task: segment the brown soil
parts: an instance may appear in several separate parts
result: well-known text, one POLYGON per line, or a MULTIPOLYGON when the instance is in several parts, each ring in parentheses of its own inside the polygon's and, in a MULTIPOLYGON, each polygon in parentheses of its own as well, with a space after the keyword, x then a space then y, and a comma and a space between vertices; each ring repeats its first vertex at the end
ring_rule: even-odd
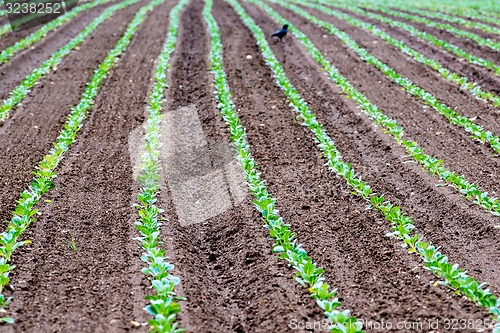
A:
MULTIPOLYGON (((130 321, 145 323, 150 317, 142 310, 150 283, 141 271, 140 249, 134 224, 138 213, 130 206, 136 201, 138 185, 134 180, 129 152, 129 133, 143 125, 154 64, 167 34, 169 12, 176 1, 168 1, 152 12, 107 78, 79 135, 59 167, 54 189, 50 190, 39 205, 41 214, 22 237, 34 242, 19 249, 12 262, 17 265, 6 293, 15 297, 7 308, 17 323, 0 327, 0 332, 146 332, 146 326, 134 328, 130 321), (77 253, 62 243, 75 234, 77 253)), ((213 13, 221 29, 225 69, 234 102, 246 131, 253 155, 283 217, 315 262, 325 268, 326 281, 337 289, 342 305, 360 319, 390 322, 427 322, 448 319, 486 319, 486 312, 441 286, 434 286, 435 276, 423 269, 421 260, 400 247, 399 242, 385 236, 391 226, 379 213, 365 209, 367 203, 352 195, 345 182, 328 171, 309 130, 296 121, 283 92, 277 86, 251 34, 228 4, 222 0, 215 0, 213 13)), ((200 224, 181 227, 169 186, 162 187, 158 202, 167 219, 161 229, 163 244, 181 282, 176 291, 189 300, 181 303, 180 326, 191 332, 292 332, 290 321, 322 321, 325 317, 304 288, 292 279, 293 270, 270 251, 272 243, 249 194, 240 205, 232 201, 233 208, 200 224)), ((500 291, 498 238, 497 219, 460 197, 452 188, 435 186, 437 179, 401 157, 406 153, 359 111, 351 100, 346 100, 293 36, 287 36, 284 43, 269 42, 289 78, 326 128, 347 162, 374 188, 411 215, 419 233, 442 247, 442 251, 479 280, 488 282, 492 290, 500 291)), ((49 73, 0 127, 0 182, 2 186, 0 214, 2 221, 8 220, 20 192, 28 186, 33 169, 55 139, 71 107, 77 103, 94 69, 118 39, 133 15, 145 1, 117 13, 98 28, 91 38, 63 61, 56 72, 49 73)), ((496 190, 499 166, 498 158, 490 156, 490 148, 472 142, 462 130, 448 124, 443 117, 419 104, 332 36, 287 10, 273 5, 278 12, 300 28, 353 84, 384 111, 403 125, 408 135, 432 154, 486 189, 496 190)), ((192 0, 182 13, 179 36, 168 77, 169 88, 163 112, 171 112, 192 105, 197 111, 206 141, 212 151, 217 143, 229 141, 229 134, 217 110, 209 63, 209 38, 202 14, 204 1, 192 0)), ((343 29, 376 56, 467 116, 481 115, 482 124, 500 132, 500 121, 494 109, 476 100, 371 35, 325 15, 313 13, 343 29)), ((245 2, 244 6, 268 36, 280 26, 261 10, 245 2)), ((472 70, 473 66, 459 65, 439 53, 447 67, 472 70)), ((53 46, 70 38, 64 32, 53 35, 53 46)), ((12 85, 17 77, 15 69, 4 67, 12 85)), ((30 58, 33 65, 44 58, 39 54, 30 58)), ((408 328, 396 332, 415 332, 408 328)))

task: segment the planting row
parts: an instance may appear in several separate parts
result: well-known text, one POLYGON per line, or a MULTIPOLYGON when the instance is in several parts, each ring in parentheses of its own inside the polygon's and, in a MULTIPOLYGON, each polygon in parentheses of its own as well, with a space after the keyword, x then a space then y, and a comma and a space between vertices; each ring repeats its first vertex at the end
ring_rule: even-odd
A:
POLYGON ((335 7, 346 9, 358 14, 387 24, 393 27, 399 28, 407 32, 411 35, 444 49, 454 54, 459 57, 464 59, 468 62, 476 65, 494 70, 496 75, 500 75, 500 66, 491 62, 467 53, 458 47, 446 41, 429 34, 414 27, 404 22, 393 20, 387 17, 363 10, 359 7, 348 4, 337 2, 333 3, 327 2, 321 2, 321 3, 335 7))
MULTIPOLYGON (((298 115, 303 120, 303 125, 309 127, 315 136, 315 140, 323 154, 327 158, 329 168, 338 176, 344 178, 357 194, 369 202, 369 206, 381 212, 388 221, 392 223, 391 231, 388 235, 396 237, 400 240, 403 247, 407 247, 410 252, 417 254, 423 259, 425 268, 429 270, 442 279, 441 284, 446 285, 457 293, 465 296, 479 306, 485 307, 497 320, 500 316, 500 300, 487 289, 483 289, 485 283, 478 283, 463 270, 458 268, 458 264, 453 265, 448 262, 448 258, 439 252, 439 248, 423 240, 423 237, 417 234, 411 235, 415 227, 412 223, 412 219, 400 208, 385 200, 383 195, 376 195, 368 184, 364 183, 352 168, 350 164, 345 163, 331 138, 327 134, 306 103, 286 78, 282 68, 279 63, 269 62, 268 65, 273 69, 277 83, 290 100, 290 104, 298 115)), ((281 24, 288 23, 290 31, 306 48, 312 57, 326 67, 332 69, 329 73, 334 80, 338 82, 339 87, 357 101, 362 101, 361 105, 374 107, 369 100, 350 85, 348 81, 336 71, 302 32, 296 28, 266 5, 258 0, 247 0, 260 6, 281 24)), ((496 333, 500 332, 500 326, 493 331, 496 333)))
POLYGON ((470 82, 469 79, 454 72, 444 67, 437 61, 427 57, 406 45, 404 42, 393 37, 384 31, 375 26, 352 17, 342 12, 333 10, 331 8, 311 2, 303 2, 297 2, 297 3, 307 7, 313 8, 335 17, 346 21, 354 26, 359 27, 381 38, 389 44, 397 47, 400 51, 413 58, 414 60, 427 66, 438 72, 442 78, 457 85, 464 91, 468 91, 476 97, 485 101, 489 101, 495 106, 500 107, 500 97, 493 93, 488 91, 484 91, 477 83, 470 82))
POLYGON ((83 43, 90 34, 101 24, 108 19, 119 10, 123 9, 130 5, 137 3, 142 0, 126 0, 118 4, 112 6, 107 9, 80 32, 79 34, 53 54, 49 59, 45 60, 41 66, 37 68, 30 74, 10 93, 10 97, 3 101, 0 107, 0 122, 5 120, 8 116, 12 108, 19 104, 22 99, 29 93, 31 88, 36 85, 39 79, 52 70, 69 54, 71 50, 75 49, 79 44, 83 43))
POLYGON ((180 283, 180 279, 168 273, 175 266, 166 261, 165 250, 160 248, 160 233, 161 219, 159 215, 164 211, 155 205, 157 195, 160 188, 159 181, 160 177, 159 172, 160 165, 159 154, 162 114, 162 106, 165 100, 165 91, 167 87, 167 73, 170 63, 171 55, 175 48, 179 27, 179 14, 189 0, 182 0, 170 11, 169 22, 169 32, 161 53, 156 61, 157 65, 155 71, 152 90, 149 95, 148 116, 143 148, 144 152, 141 156, 141 174, 138 178, 142 185, 138 195, 139 204, 136 204, 140 218, 135 224, 141 235, 138 239, 145 253, 140 258, 149 266, 143 269, 143 273, 150 275, 152 286, 157 294, 145 296, 150 303, 145 309, 155 318, 147 321, 156 332, 169 332, 174 333, 183 331, 175 321, 176 315, 180 310, 180 305, 176 301, 185 299, 176 295, 174 288, 180 283))
MULTIPOLYGON (((166 0, 155 0, 141 8, 128 26, 124 34, 95 71, 93 76, 86 88, 79 103, 72 109, 62 130, 49 154, 45 156, 33 172, 35 176, 28 189, 23 192, 16 208, 13 212, 13 216, 5 232, 0 235, 0 308, 4 308, 9 300, 1 292, 9 280, 9 274, 16 267, 9 264, 14 250, 31 241, 18 241, 19 237, 35 219, 34 215, 38 212, 35 206, 39 201, 44 193, 55 186, 53 180, 56 176, 55 169, 63 158, 70 145, 76 141, 76 135, 81 128, 89 110, 91 109, 102 82, 130 42, 139 27, 146 17, 147 13, 166 0)), ((3 321, 11 321, 11 318, 4 318, 3 321)))
MULTIPOLYGON (((249 189, 255 197, 254 204, 262 215, 265 226, 274 240, 273 251, 279 253, 281 258, 291 264, 295 270, 295 280, 304 286, 309 288, 312 297, 325 313, 332 325, 332 332, 361 332, 358 326, 358 320, 350 315, 350 310, 337 311, 341 305, 335 295, 337 289, 329 290, 329 285, 324 281, 323 270, 314 263, 301 244, 297 244, 296 235, 290 229, 290 225, 284 223, 283 219, 279 217, 275 205, 276 200, 268 193, 264 180, 260 178, 258 170, 245 138, 245 131, 241 124, 230 96, 230 91, 223 68, 222 59, 222 48, 219 29, 211 13, 212 0, 206 0, 206 5, 203 12, 208 28, 211 39, 211 50, 210 54, 211 66, 211 71, 214 77, 219 110, 228 126, 230 137, 239 165, 243 168, 249 189)), ((235 0, 228 0, 245 24, 252 32, 268 63, 279 73, 283 73, 283 70, 272 53, 264 35, 240 5, 235 0)), ((282 80, 289 81, 283 75, 282 80)))

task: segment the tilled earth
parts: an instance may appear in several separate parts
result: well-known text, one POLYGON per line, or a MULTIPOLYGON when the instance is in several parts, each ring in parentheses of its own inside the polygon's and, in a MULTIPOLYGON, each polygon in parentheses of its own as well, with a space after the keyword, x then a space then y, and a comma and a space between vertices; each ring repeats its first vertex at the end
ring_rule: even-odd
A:
MULTIPOLYGON (((150 289, 140 258, 141 251, 133 223, 138 217, 134 208, 139 184, 134 180, 129 148, 129 134, 144 124, 152 74, 168 30, 168 14, 176 2, 168 0, 151 12, 102 86, 80 133, 57 169, 56 187, 45 194, 39 205, 40 215, 21 237, 34 242, 19 248, 12 261, 16 266, 5 294, 14 297, 7 309, 17 323, 0 327, 0 332, 107 332, 146 331, 147 325, 136 328, 130 321, 145 323, 149 317, 142 309, 150 289), (74 235, 76 240, 76 254, 63 243, 74 235)), ((214 0, 213 14, 221 30, 225 72, 254 157, 283 217, 314 261, 324 268, 327 282, 338 289, 339 300, 359 318, 372 321, 424 323, 423 332, 429 331, 426 323, 456 319, 486 320, 487 313, 444 287, 435 285, 436 278, 423 268, 420 260, 400 247, 398 242, 386 236, 391 226, 377 211, 365 210, 367 203, 351 193, 345 182, 328 171, 308 128, 300 125, 262 57, 254 39, 230 5, 222 0, 214 0)), ((173 274, 182 278, 177 292, 189 300, 183 303, 178 323, 190 332, 293 332, 290 322, 315 322, 325 318, 305 289, 292 279, 293 270, 270 251, 272 243, 248 192, 241 204, 231 198, 231 209, 201 223, 181 226, 167 178, 158 202, 167 219, 161 229, 163 244, 175 268, 173 274)), ((319 119, 343 156, 373 189, 412 215, 417 232, 442 247, 442 251, 479 281, 486 281, 494 293, 500 292, 500 250, 498 246, 498 220, 448 187, 436 187, 437 179, 403 157, 407 153, 370 121, 325 75, 296 38, 288 35, 283 43, 268 41, 288 77, 319 119)), ((35 166, 49 151, 73 105, 77 104, 94 70, 118 40, 144 1, 117 12, 38 83, 0 128, 0 219, 8 221, 21 192, 28 186, 35 166)), ((405 92, 329 33, 286 9, 273 4, 269 5, 304 32, 338 70, 376 105, 403 126, 408 137, 418 142, 430 154, 444 160, 444 164, 497 197, 500 161, 488 147, 470 140, 467 134, 405 92)), ((178 40, 169 71, 167 97, 163 109, 166 114, 188 106, 196 109, 208 147, 230 140, 226 126, 217 111, 209 59, 210 40, 202 14, 203 0, 191 0, 182 12, 178 40)), ((477 123, 500 134, 499 111, 442 80, 438 75, 367 32, 314 10, 313 14, 345 31, 369 52, 466 117, 478 117, 477 123)), ((21 80, 111 4, 89 10, 0 67, 0 96, 3 100, 21 80)), ((500 79, 483 69, 470 64, 384 24, 377 24, 395 37, 460 74, 473 78, 489 91, 499 93, 500 79)), ((423 25, 416 26, 492 61, 499 55, 423 25)), ((279 24, 253 4, 241 4, 267 35, 279 29, 279 24)), ((36 29, 4 36, 0 41, 0 49, 6 48, 36 29)), ((218 163, 213 153, 211 163, 218 163)))

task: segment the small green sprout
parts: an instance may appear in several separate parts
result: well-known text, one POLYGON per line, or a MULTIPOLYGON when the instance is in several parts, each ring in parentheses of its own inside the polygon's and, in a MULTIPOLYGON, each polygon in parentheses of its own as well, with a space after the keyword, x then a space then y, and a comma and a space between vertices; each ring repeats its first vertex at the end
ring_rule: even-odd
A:
POLYGON ((75 254, 76 252, 76 247, 75 238, 75 234, 73 233, 72 232, 71 243, 66 240, 60 240, 71 249, 72 249, 75 254))

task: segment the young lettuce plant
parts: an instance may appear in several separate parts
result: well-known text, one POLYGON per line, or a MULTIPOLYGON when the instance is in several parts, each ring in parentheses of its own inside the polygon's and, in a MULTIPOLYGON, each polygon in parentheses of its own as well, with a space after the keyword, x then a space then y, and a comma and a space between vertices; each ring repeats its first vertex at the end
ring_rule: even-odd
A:
POLYGON ((162 113, 161 113, 162 105, 165 99, 164 94, 167 87, 167 73, 171 55, 175 48, 179 26, 179 14, 189 0, 181 0, 171 11, 169 17, 169 31, 161 53, 158 58, 154 76, 152 90, 149 96, 148 115, 144 146, 145 151, 141 157, 141 166, 142 172, 138 179, 143 185, 138 196, 139 204, 134 205, 138 210, 140 218, 135 224, 142 237, 135 238, 140 241, 145 252, 140 259, 147 263, 148 267, 142 269, 143 273, 148 275, 156 294, 145 296, 150 303, 144 309, 155 318, 148 321, 152 328, 149 332, 174 333, 185 331, 180 329, 175 321, 177 315, 181 310, 178 301, 186 298, 176 296, 174 289, 180 282, 179 278, 172 275, 168 272, 174 269, 174 265, 166 261, 165 250, 159 248, 160 242, 160 227, 159 216, 163 211, 155 205, 157 193, 160 189, 159 161, 162 113))
POLYGON ((16 208, 13 212, 13 216, 5 232, 0 234, 0 310, 9 302, 1 293, 4 287, 9 281, 9 274, 15 267, 8 264, 15 249, 22 245, 30 243, 30 241, 19 241, 18 238, 31 223, 36 220, 34 217, 38 210, 34 208, 43 194, 55 186, 53 180, 56 176, 55 169, 63 158, 70 145, 75 142, 77 133, 81 128, 88 112, 92 107, 98 91, 103 81, 126 48, 140 25, 148 13, 165 0, 154 0, 137 12, 134 18, 128 26, 124 34, 95 71, 91 80, 88 84, 79 103, 72 109, 62 130, 49 154, 45 156, 33 172, 35 176, 28 189, 23 192, 16 208))
MULTIPOLYGON (((221 114, 228 125, 232 143, 239 163, 244 170, 248 186, 255 197, 254 204, 263 217, 264 227, 268 229, 275 242, 273 246, 273 252, 279 253, 281 259, 286 260, 295 270, 295 280, 305 287, 308 287, 312 298, 316 300, 316 304, 322 309, 331 323, 331 332, 345 332, 352 333, 361 331, 362 326, 356 317, 350 315, 350 310, 337 311, 341 305, 335 295, 337 289, 329 290, 329 286, 323 276, 324 269, 317 267, 301 244, 297 244, 296 234, 291 231, 289 224, 285 224, 275 208, 275 200, 268 192, 264 180, 260 178, 258 170, 245 138, 246 134, 237 114, 233 103, 230 97, 230 91, 223 68, 222 59, 222 47, 219 29, 216 22, 211 13, 212 5, 212 0, 206 0, 205 8, 203 12, 211 38, 211 50, 210 54, 211 70, 214 76, 219 109, 221 114)), ((260 47, 268 46, 265 37, 253 21, 236 1, 228 0, 245 23, 253 33, 260 47)))
POLYGON ((3 101, 0 107, 0 122, 4 121, 8 116, 11 109, 20 103, 21 100, 29 93, 31 88, 36 84, 39 79, 48 73, 60 63, 64 57, 68 55, 75 47, 84 42, 87 37, 102 23, 113 15, 117 11, 125 8, 142 0, 127 0, 112 6, 107 9, 80 32, 79 34, 53 54, 49 59, 45 60, 41 66, 37 68, 22 81, 21 84, 10 93, 10 97, 3 101))
MULTIPOLYGON (((483 289, 485 283, 479 284, 462 269, 458 269, 458 264, 450 265, 446 256, 442 255, 438 248, 431 244, 423 241, 423 237, 417 234, 411 235, 414 228, 410 217, 399 207, 384 199, 383 195, 378 196, 374 193, 369 185, 362 181, 360 176, 356 174, 351 165, 344 162, 332 139, 328 135, 316 118, 307 104, 287 78, 283 68, 275 57, 266 41, 264 34, 246 14, 241 6, 234 0, 225 0, 231 3, 249 29, 253 32, 266 63, 272 69, 277 84, 283 91, 290 101, 290 105, 303 121, 302 125, 309 127, 315 136, 315 140, 328 162, 329 169, 342 178, 352 187, 356 194, 363 198, 377 210, 381 212, 392 225, 389 235, 400 240, 403 247, 408 248, 410 252, 420 255, 424 262, 424 268, 429 270, 442 280, 441 284, 446 285, 457 293, 465 296, 479 306, 485 307, 494 319, 500 321, 500 299, 491 293, 489 289, 483 289)), ((280 24, 289 23, 289 29, 306 47, 315 57, 328 62, 302 32, 294 27, 290 22, 285 20, 259 0, 246 0, 261 5, 269 13, 273 12, 273 16, 279 19, 280 24)), ((500 327, 494 329, 493 333, 500 333, 500 327)))

